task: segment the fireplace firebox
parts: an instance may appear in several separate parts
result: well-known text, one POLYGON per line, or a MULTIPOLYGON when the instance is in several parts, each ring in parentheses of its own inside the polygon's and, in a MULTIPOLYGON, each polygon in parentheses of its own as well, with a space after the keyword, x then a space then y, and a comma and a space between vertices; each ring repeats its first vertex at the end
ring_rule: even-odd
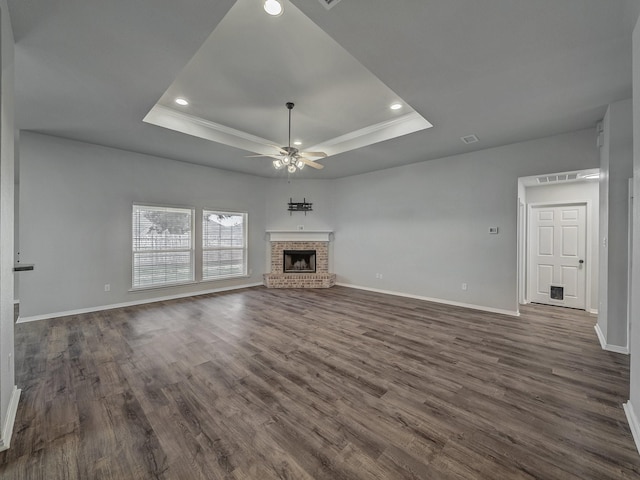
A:
POLYGON ((316 250, 284 250, 283 255, 283 273, 316 273, 316 250))

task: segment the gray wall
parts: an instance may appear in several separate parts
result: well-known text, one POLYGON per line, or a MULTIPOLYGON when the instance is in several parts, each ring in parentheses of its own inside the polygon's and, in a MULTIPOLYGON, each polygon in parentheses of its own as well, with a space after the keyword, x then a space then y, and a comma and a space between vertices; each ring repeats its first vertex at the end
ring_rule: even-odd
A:
POLYGON ((517 311, 517 257, 516 253, 518 177, 546 173, 599 167, 599 161, 594 129, 500 147, 337 180, 334 185, 335 231, 334 259, 339 283, 396 292, 512 312, 517 311), (499 226, 499 235, 489 235, 488 230, 492 226, 499 226), (460 289, 463 282, 468 284, 467 292, 460 289), (377 279, 375 273, 382 273, 383 279, 377 279))
POLYGON ((636 444, 640 450, 640 425, 638 421, 640 417, 640 127, 640 21, 637 22, 633 35, 633 123, 636 127, 634 128, 633 175, 634 201, 633 208, 633 233, 632 274, 631 334, 630 345, 631 355, 630 364, 630 399, 626 407, 627 413, 636 444))
POLYGON ((587 241, 587 256, 586 260, 589 270, 590 283, 589 302, 587 309, 593 312, 598 310, 598 282, 599 276, 598 272, 599 204, 599 185, 596 180, 554 185, 528 187, 525 194, 526 204, 547 202, 556 203, 587 202, 590 209, 587 219, 587 229, 591 234, 587 241))
POLYGON ((31 133, 23 133, 21 140, 20 245, 22 262, 36 264, 36 271, 21 275, 21 317, 27 318, 205 290, 211 288, 258 282, 266 269, 267 251, 264 230, 296 230, 300 224, 307 230, 335 230, 332 254, 334 270, 342 283, 506 311, 516 312, 516 216, 518 176, 597 167, 598 161, 593 129, 578 132, 336 180, 264 179, 31 133), (250 211, 250 266, 254 275, 249 279, 130 293, 130 206, 135 201, 250 211), (315 205, 313 213, 287 213, 286 204, 291 197, 298 202, 304 197, 315 205), (489 226, 499 226, 500 235, 488 235, 489 226), (111 292, 103 292, 105 283, 111 283, 111 292), (468 283, 468 291, 461 291, 462 282, 468 283))
POLYGON ((35 263, 35 270, 20 276, 20 316, 25 318, 96 307, 260 282, 264 264, 265 196, 265 179, 149 156, 31 133, 23 132, 21 136, 20 175, 20 250, 22 263, 35 263), (249 268, 253 273, 251 277, 231 280, 131 292, 131 207, 133 202, 226 209, 249 212, 249 268), (111 284, 111 292, 105 292, 103 286, 111 284))
POLYGON ((604 342, 606 345, 606 333, 608 330, 608 301, 607 297, 608 293, 608 273, 609 269, 608 265, 609 259, 606 242, 608 242, 609 216, 608 208, 609 204, 609 183, 607 177, 609 170, 610 118, 608 108, 602 123, 603 131, 601 135, 602 141, 600 148, 600 168, 601 176, 599 184, 599 208, 600 212, 599 223, 599 239, 598 243, 599 253, 599 288, 600 296, 599 301, 597 326, 604 342))
POLYGON ((14 237, 14 123, 13 77, 14 73, 13 39, 6 0, 0 0, 0 43, 2 50, 1 54, 0 101, 0 296, 0 449, 6 448, 11 428, 9 406, 15 391, 14 367, 13 360, 14 351, 13 314, 13 291, 14 277, 12 272, 14 257, 13 247, 14 237))
POLYGON ((293 177, 289 180, 285 179, 269 180, 266 192, 266 224, 268 230, 297 230, 299 226, 303 226, 304 230, 333 230, 333 180, 299 180, 293 177), (302 202, 305 197, 307 202, 313 203, 313 211, 306 214, 299 212, 289 213, 287 209, 290 198, 295 202, 302 202))
POLYGON ((633 152, 632 101, 629 99, 609 105, 604 120, 604 141, 600 151, 600 166, 601 170, 600 189, 600 299, 598 325, 607 345, 626 350, 628 326, 627 315, 628 297, 627 292, 628 272, 628 181, 633 173, 633 152))

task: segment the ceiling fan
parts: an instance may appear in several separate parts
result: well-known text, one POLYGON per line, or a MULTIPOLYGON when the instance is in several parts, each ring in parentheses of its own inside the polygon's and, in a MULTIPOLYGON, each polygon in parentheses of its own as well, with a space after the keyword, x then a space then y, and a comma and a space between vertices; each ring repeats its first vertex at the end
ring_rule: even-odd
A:
POLYGON ((265 157, 274 158, 273 165, 278 170, 286 167, 289 173, 294 173, 298 170, 302 170, 307 165, 316 169, 321 169, 325 167, 317 162, 312 158, 324 158, 328 155, 324 152, 301 152, 296 148, 291 146, 291 118, 292 110, 294 106, 294 102, 287 102, 286 106, 289 111, 289 129, 288 146, 284 147, 280 147, 275 145, 270 145, 278 151, 272 155, 266 155, 262 154, 248 156, 251 157, 265 157))

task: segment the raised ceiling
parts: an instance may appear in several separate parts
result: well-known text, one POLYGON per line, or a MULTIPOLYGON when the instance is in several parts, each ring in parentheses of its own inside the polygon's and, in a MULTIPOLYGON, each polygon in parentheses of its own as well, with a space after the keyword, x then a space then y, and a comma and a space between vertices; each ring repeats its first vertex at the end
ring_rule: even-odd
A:
POLYGON ((286 13, 278 17, 268 16, 256 0, 238 0, 145 118, 147 122, 254 152, 276 154, 272 145, 286 146, 288 142, 288 112, 282 99, 295 102, 292 134, 301 144, 299 149, 324 152, 333 155, 431 127, 428 122, 292 4, 287 4, 286 13), (177 105, 176 98, 188 99, 188 105, 177 105), (392 111, 391 104, 398 104, 401 108, 392 111))
MULTIPOLYGON (((233 8, 250 8, 251 2, 184 0, 110 0, 8 0, 16 44, 16 111, 18 128, 230 170, 266 176, 282 176, 266 161, 244 158, 250 151, 152 125, 142 120, 156 104, 166 102, 182 83, 194 86, 196 115, 282 144, 286 138, 281 131, 286 125, 285 101, 295 101, 294 126, 298 120, 302 141, 316 144, 352 128, 340 114, 376 120, 376 115, 386 115, 390 97, 356 89, 373 111, 339 111, 333 102, 354 82, 350 75, 333 74, 323 79, 325 58, 305 55, 297 49, 312 38, 295 43, 278 42, 274 54, 251 54, 262 38, 252 26, 261 19, 256 12, 232 45, 221 46, 217 55, 224 59, 224 67, 213 64, 190 71, 191 63, 233 8), (244 108, 215 96, 222 85, 244 100, 244 108), (219 80, 208 85, 206 75, 198 79, 191 75, 201 70, 219 80), (257 119, 269 128, 250 126, 257 119)), ((335 44, 387 89, 432 123, 435 127, 335 154, 324 160, 324 171, 307 170, 295 175, 311 178, 337 178, 590 127, 602 118, 607 104, 631 96, 631 33, 638 4, 636 0, 414 0, 343 0, 328 11, 318 0, 287 0, 284 16, 274 19, 264 16, 264 28, 273 28, 292 11, 329 36, 335 44), (480 142, 465 144, 459 138, 475 133, 480 142)), ((252 0, 258 12, 263 2, 252 0)))

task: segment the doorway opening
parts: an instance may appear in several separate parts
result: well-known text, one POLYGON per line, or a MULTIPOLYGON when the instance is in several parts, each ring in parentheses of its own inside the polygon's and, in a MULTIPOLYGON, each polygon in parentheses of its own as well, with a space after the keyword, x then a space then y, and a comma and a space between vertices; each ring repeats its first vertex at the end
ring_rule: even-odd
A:
POLYGON ((520 178, 518 182, 518 236, 517 241, 518 263, 518 276, 517 295, 518 305, 536 303, 580 309, 597 314, 598 276, 598 242, 599 168, 574 172, 565 172, 520 178))

